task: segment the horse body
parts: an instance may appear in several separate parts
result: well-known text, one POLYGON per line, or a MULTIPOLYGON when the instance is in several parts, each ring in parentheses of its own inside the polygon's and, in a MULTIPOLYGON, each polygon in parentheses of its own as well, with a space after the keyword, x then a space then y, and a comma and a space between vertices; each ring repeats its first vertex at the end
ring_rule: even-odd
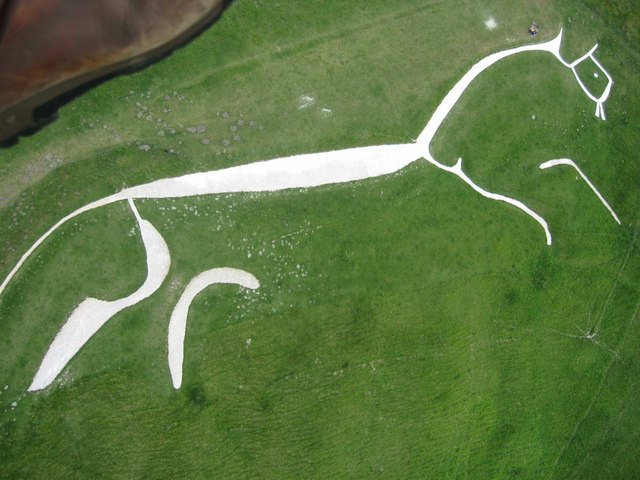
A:
MULTIPOLYGON (((169 251, 161 236, 149 222, 140 218, 132 200, 140 198, 171 198, 239 192, 264 192, 350 182, 394 173, 422 157, 441 170, 454 174, 483 196, 511 204, 528 215, 541 225, 545 232, 547 244, 551 245, 551 236, 547 223, 542 217, 518 200, 490 192, 475 184, 462 170, 462 158, 453 166, 448 166, 437 161, 430 153, 430 144, 439 128, 473 79, 496 62, 510 55, 528 51, 548 51, 567 67, 572 69, 581 86, 592 100, 599 103, 595 113, 604 120, 603 103, 610 91, 612 80, 607 73, 610 82, 601 97, 597 98, 590 94, 577 76, 575 66, 587 56, 595 60, 593 50, 572 64, 565 62, 560 55, 561 32, 550 42, 522 46, 492 54, 479 61, 454 85, 434 112, 429 121, 414 143, 368 146, 325 152, 304 154, 267 160, 239 166, 163 179, 132 187, 86 205, 64 217, 42 235, 22 257, 0 285, 0 295, 25 261, 42 242, 63 224, 76 216, 99 207, 123 200, 128 200, 140 227, 147 256, 148 278, 141 288, 124 299, 108 302, 87 298, 73 312, 50 346, 29 390, 38 390, 49 385, 69 361, 98 329, 118 312, 153 294, 161 285, 168 273, 170 261, 169 251)), ((258 281, 247 272, 223 268, 203 272, 202 285, 185 292, 186 300, 181 299, 172 316, 169 331, 169 363, 174 386, 179 389, 182 379, 182 343, 184 339, 184 325, 190 302, 200 289, 211 283, 232 283, 257 289, 258 281), (175 331, 176 338, 170 338, 175 331)))

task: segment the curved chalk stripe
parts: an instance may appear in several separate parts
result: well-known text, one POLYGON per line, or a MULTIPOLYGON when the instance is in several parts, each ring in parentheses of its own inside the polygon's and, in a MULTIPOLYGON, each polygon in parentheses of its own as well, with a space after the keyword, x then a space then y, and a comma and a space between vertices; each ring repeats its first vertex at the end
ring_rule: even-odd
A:
POLYGON ((64 223, 82 213, 92 210, 101 206, 110 204, 123 198, 118 194, 110 196, 88 204, 78 209, 64 217, 52 226, 47 232, 37 239, 35 243, 24 253, 18 262, 6 277, 0 285, 0 294, 1 294, 15 274, 27 259, 39 245, 64 223))
POLYGON ((129 202, 139 224, 147 258, 147 277, 143 285, 135 292, 125 298, 114 301, 104 301, 89 297, 79 304, 55 337, 48 350, 30 386, 27 391, 39 390, 49 386, 71 359, 82 347, 109 319, 122 310, 137 303, 153 294, 160 286, 166 277, 170 266, 170 256, 168 248, 163 238, 150 222, 141 219, 132 201, 129 202))
MULTIPOLYGON (((392 173, 402 168, 418 158, 423 158, 442 169, 452 172, 451 168, 437 162, 429 152, 431 141, 445 118, 473 79, 487 68, 502 58, 525 51, 549 51, 566 67, 571 68, 589 55, 610 80, 595 110, 605 120, 603 102, 608 97, 613 81, 608 73, 592 55, 595 48, 572 64, 565 61, 559 52, 563 33, 562 28, 556 38, 546 43, 527 45, 492 54, 476 63, 455 85, 445 96, 414 144, 384 145, 291 156, 220 170, 196 173, 179 177, 163 179, 130 188, 82 207, 63 218, 38 239, 21 258, 0 285, 0 295, 19 269, 36 248, 63 223, 82 213, 116 201, 133 198, 153 198, 180 197, 213 193, 267 191, 289 188, 309 187, 333 183, 340 183, 392 173)), ((531 215, 531 210, 514 202, 509 202, 531 215)), ((463 180, 482 193, 469 179, 461 176, 463 180)), ((587 95, 593 99, 592 95, 586 90, 587 95)), ((506 201, 506 197, 497 199, 506 201)), ((541 224, 540 220, 532 215, 541 224)))
POLYGON ((293 188, 301 188, 353 181, 392 173, 423 157, 415 143, 405 144, 370 146, 284 157, 218 170, 200 172, 177 177, 162 179, 142 185, 131 187, 80 208, 58 221, 27 250, 0 285, 0 295, 17 272, 31 254, 56 230, 63 224, 77 215, 114 202, 134 198, 170 198, 221 193, 272 191, 293 188))
POLYGON ((461 167, 462 163, 462 159, 460 157, 457 162, 452 168, 435 162, 436 166, 442 169, 453 173, 463 180, 484 197, 508 203, 520 209, 537 221, 542 227, 545 233, 547 245, 552 245, 552 237, 546 220, 523 203, 521 201, 502 195, 493 193, 483 189, 477 185, 463 172, 461 167))
POLYGON ((561 28, 559 33, 553 40, 544 43, 527 45, 494 53, 482 59, 472 66, 454 86, 448 93, 436 109, 424 129, 418 137, 417 143, 429 148, 431 142, 440 126, 471 82, 482 72, 498 61, 506 57, 519 53, 527 51, 548 51, 558 58, 565 66, 569 66, 562 58, 559 51, 563 33, 561 28))
POLYGON ((168 330, 168 361, 174 389, 179 389, 182 383, 182 371, 184 356, 184 343, 188 311, 193 300, 202 290, 211 285, 221 283, 241 285, 246 288, 255 289, 259 288, 259 282, 254 276, 245 271, 232 268, 216 268, 204 272, 191 279, 172 312, 168 330))
POLYGON ((554 166, 561 165, 567 165, 572 167, 575 169, 596 195, 607 209, 618 224, 621 224, 620 220, 615 212, 604 198, 597 189, 588 178, 576 164, 570 159, 554 159, 543 163, 538 167, 541 169, 546 169, 554 166))
POLYGON ((561 29, 558 35, 551 41, 539 44, 527 45, 491 54, 478 62, 460 79, 448 93, 436 109, 426 126, 419 136, 416 142, 425 151, 424 158, 438 168, 454 174, 463 180, 479 193, 488 198, 508 203, 520 209, 530 216, 541 225, 545 233, 547 246, 552 244, 552 237, 546 220, 523 203, 512 198, 486 191, 477 185, 462 171, 460 158, 454 167, 450 167, 439 162, 433 157, 430 151, 432 141, 441 125, 469 85, 478 75, 498 61, 511 55, 527 51, 547 51, 551 53, 566 66, 571 67, 561 56, 560 49, 563 31, 561 29))

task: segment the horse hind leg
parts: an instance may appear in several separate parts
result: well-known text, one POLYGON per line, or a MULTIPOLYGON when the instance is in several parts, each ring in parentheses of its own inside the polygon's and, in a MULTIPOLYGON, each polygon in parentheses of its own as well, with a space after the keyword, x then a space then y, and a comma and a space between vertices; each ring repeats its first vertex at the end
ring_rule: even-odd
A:
POLYGON ((28 390, 33 391, 45 388, 51 384, 67 364, 93 335, 111 318, 123 309, 136 304, 153 294, 162 284, 168 273, 170 265, 170 254, 166 243, 161 235, 151 223, 141 218, 130 198, 129 202, 140 228, 147 259, 147 278, 139 289, 127 297, 113 301, 105 301, 94 298, 87 298, 77 306, 58 333, 51 344, 28 390))
POLYGON ((231 268, 215 268, 201 273, 190 281, 177 303, 171 315, 168 330, 168 362, 173 385, 176 390, 182 386, 184 351, 184 344, 188 311, 193 300, 200 292, 210 285, 222 283, 239 285, 251 289, 257 289, 260 285, 258 280, 251 274, 243 270, 231 268))

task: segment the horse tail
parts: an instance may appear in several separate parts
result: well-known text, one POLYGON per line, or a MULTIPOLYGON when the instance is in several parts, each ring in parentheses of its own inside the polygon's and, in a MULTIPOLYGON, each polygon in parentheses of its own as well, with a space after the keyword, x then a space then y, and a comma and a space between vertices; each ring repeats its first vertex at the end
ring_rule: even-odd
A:
POLYGON ((124 198, 121 194, 116 194, 93 202, 86 205, 72 212, 64 217, 56 223, 40 237, 33 244, 22 256, 0 285, 0 296, 1 296, 6 287, 21 267, 31 255, 47 238, 61 226, 71 219, 85 212, 116 201, 124 198))

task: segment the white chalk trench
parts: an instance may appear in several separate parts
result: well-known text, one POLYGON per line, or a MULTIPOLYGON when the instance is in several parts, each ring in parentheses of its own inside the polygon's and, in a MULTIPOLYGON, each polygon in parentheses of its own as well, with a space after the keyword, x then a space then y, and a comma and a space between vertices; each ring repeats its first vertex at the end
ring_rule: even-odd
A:
MULTIPOLYGON (((473 182, 462 169, 462 158, 453 166, 448 166, 437 161, 430 152, 431 142, 439 128, 469 85, 477 76, 499 60, 515 54, 530 51, 546 51, 555 56, 565 67, 570 68, 583 91, 596 105, 596 116, 605 121, 604 104, 610 94, 613 79, 594 56, 597 45, 584 55, 570 64, 560 54, 562 29, 557 37, 545 43, 526 45, 491 54, 473 65, 445 96, 414 143, 391 145, 378 145, 278 158, 235 167, 168 178, 129 188, 84 206, 64 217, 40 237, 20 259, 0 285, 0 296, 13 277, 33 252, 59 227, 72 218, 99 207, 123 200, 128 200, 139 225, 147 258, 147 279, 137 291, 122 299, 110 302, 89 298, 76 307, 52 342, 28 390, 40 390, 50 385, 85 343, 111 318, 120 311, 150 296, 160 287, 167 275, 170 263, 170 255, 166 244, 159 232, 137 213, 133 200, 148 198, 173 198, 235 192, 263 192, 349 182, 394 173, 416 160, 425 159, 437 168, 455 175, 484 197, 513 205, 542 226, 548 246, 552 244, 552 236, 546 220, 519 200, 487 191, 473 182), (607 85, 599 98, 592 94, 580 79, 576 70, 577 65, 589 57, 608 79, 607 85)), ((184 340, 188 310, 193 299, 201 290, 214 283, 231 283, 254 289, 259 287, 259 281, 248 272, 229 268, 215 268, 201 273, 189 283, 173 311, 169 322, 168 341, 168 360, 173 384, 176 389, 182 385, 182 365, 184 357, 184 340)), ((619 218, 597 189, 573 161, 568 159, 555 159, 541 164, 543 170, 560 164, 574 167, 617 222, 619 218)))

